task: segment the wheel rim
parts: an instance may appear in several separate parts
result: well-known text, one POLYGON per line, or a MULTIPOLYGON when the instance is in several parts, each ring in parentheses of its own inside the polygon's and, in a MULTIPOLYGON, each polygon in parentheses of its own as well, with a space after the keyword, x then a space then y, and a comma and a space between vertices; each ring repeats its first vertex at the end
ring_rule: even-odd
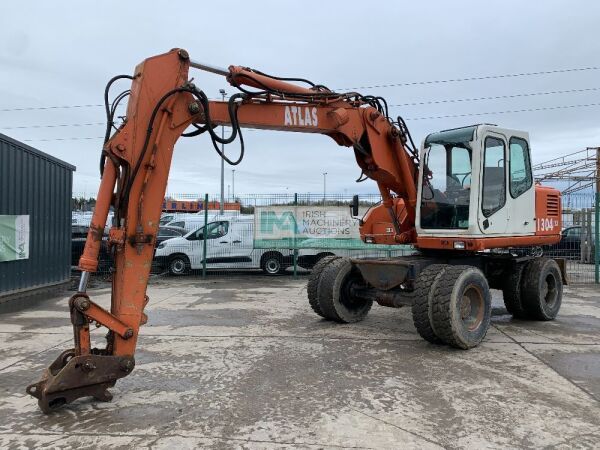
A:
POLYGON ((351 273, 344 278, 340 291, 339 301, 349 312, 356 312, 361 310, 365 306, 365 301, 352 293, 357 283, 351 273))
POLYGON ((177 259, 171 262, 171 271, 178 274, 183 273, 185 270, 185 262, 181 259, 177 259))
POLYGON ((269 259, 268 261, 267 259, 265 266, 266 270, 268 273, 273 274, 278 273, 281 267, 280 262, 276 259, 269 259))
POLYGON ((460 308, 461 319, 464 327, 469 331, 475 331, 481 326, 484 317, 485 303, 483 293, 480 288, 474 285, 469 285, 465 290, 461 299, 460 308))
POLYGON ((553 307, 558 297, 558 291, 556 279, 553 274, 549 273, 546 277, 543 284, 542 289, 542 295, 545 302, 548 307, 553 307))

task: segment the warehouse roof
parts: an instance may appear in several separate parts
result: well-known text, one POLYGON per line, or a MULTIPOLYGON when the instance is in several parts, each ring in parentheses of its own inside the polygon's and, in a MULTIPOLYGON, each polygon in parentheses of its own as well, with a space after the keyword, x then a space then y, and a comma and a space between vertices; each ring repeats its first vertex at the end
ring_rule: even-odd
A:
POLYGON ((47 160, 70 170, 75 171, 76 167, 62 160, 43 152, 28 145, 22 142, 0 133, 0 142, 5 142, 13 145, 23 151, 28 152, 36 156, 47 160))

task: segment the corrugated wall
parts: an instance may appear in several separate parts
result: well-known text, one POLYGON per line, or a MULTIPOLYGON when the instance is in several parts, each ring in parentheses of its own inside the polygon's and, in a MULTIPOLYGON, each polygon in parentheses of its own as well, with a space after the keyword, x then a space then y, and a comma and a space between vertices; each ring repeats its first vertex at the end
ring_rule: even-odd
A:
POLYGON ((32 288, 47 286, 66 281, 70 278, 72 173, 75 167, 6 136, 0 133, 0 215, 30 215, 30 238, 29 259, 24 260, 0 262, 0 296, 32 288))

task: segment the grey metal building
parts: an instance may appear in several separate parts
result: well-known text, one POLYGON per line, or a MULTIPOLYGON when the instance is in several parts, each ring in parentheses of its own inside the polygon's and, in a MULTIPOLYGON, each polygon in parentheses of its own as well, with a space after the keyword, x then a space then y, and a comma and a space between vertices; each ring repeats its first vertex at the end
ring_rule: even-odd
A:
POLYGON ((71 204, 73 172, 75 167, 7 136, 0 134, 0 300, 19 293, 60 284, 68 281, 70 277, 71 245, 71 204))

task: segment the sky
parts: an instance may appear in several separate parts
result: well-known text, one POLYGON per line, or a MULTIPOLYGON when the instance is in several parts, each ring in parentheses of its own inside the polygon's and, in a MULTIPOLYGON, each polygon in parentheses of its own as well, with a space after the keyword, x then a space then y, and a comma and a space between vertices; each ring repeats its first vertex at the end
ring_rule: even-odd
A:
MULTIPOLYGON (((529 131, 534 163, 600 144, 600 70, 580 70, 560 73, 444 83, 421 83, 427 81, 600 67, 600 40, 596 29, 600 3, 585 0, 532 2, 516 1, 383 1, 376 4, 363 1, 257 1, 199 2, 107 1, 97 2, 39 1, 1 2, 0 11, 0 132, 77 166, 72 189, 76 194, 94 196, 99 184, 98 162, 105 125, 74 126, 105 122, 103 107, 96 106, 14 111, 13 109, 102 104, 105 83, 115 74, 130 73, 144 59, 176 47, 187 49, 193 59, 219 66, 242 65, 280 76, 303 77, 335 89, 365 87, 361 92, 385 97, 392 106, 391 114, 404 116, 415 140, 420 143, 429 132, 483 122, 529 131), (504 97, 472 101, 484 97, 504 97)), ((261 193, 323 193, 323 173, 327 171, 327 193, 376 193, 375 182, 354 183, 360 173, 351 149, 337 146, 329 137, 262 130, 244 133, 246 156, 235 172, 235 195, 261 193)), ((167 192, 173 194, 199 195, 219 192, 220 160, 206 135, 191 139, 181 139, 176 146, 167 192)), ((195 84, 211 98, 219 97, 219 88, 234 93, 223 77, 194 71, 195 84)), ((232 184, 232 167, 225 165, 225 185, 232 184)), ((236 142, 226 149, 227 155, 237 155, 239 148, 236 142)), ((127 88, 126 82, 114 87, 116 93, 127 88)))

